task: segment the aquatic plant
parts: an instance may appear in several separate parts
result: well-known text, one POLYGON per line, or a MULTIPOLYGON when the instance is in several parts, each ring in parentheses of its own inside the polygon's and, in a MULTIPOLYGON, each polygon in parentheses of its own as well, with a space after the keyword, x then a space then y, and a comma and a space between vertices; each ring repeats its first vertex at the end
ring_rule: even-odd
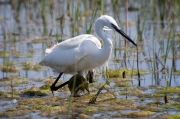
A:
POLYGON ((79 94, 78 95, 79 91, 84 92, 84 90, 88 91, 89 92, 88 84, 87 79, 82 76, 83 75, 77 74, 73 76, 69 79, 68 86, 68 87, 70 91, 72 96, 78 96, 79 94))
POLYGON ((43 67, 40 65, 30 61, 25 61, 27 62, 22 62, 23 69, 26 70, 33 70, 38 71, 42 69, 43 67))
POLYGON ((2 69, 3 72, 8 72, 13 73, 18 72, 20 68, 17 66, 4 66, 2 69))
POLYGON ((169 116, 168 115, 167 119, 179 119, 180 118, 180 114, 173 114, 169 116))
POLYGON ((2 57, 2 58, 10 56, 10 52, 6 51, 0 51, 0 57, 2 57))
POLYGON ((180 92, 180 87, 178 85, 177 87, 171 86, 172 87, 163 88, 156 91, 156 93, 163 94, 167 93, 170 94, 179 94, 180 92))
POLYGON ((123 115, 126 115, 128 117, 141 117, 153 115, 155 112, 147 111, 141 111, 137 112, 130 112, 126 114, 123 115))
POLYGON ((46 84, 40 87, 41 88, 35 87, 34 86, 28 89, 24 90, 22 94, 28 96, 48 96, 46 95, 51 94, 50 87, 50 85, 48 84, 46 84))
MULTIPOLYGON (((86 0, 74 1, 70 0, 66 1, 61 0, 43 1, 30 0, 30 1, 5 0, 0 2, 2 7, 10 6, 11 9, 3 9, 0 19, 1 35, 2 42, 0 44, 0 85, 1 89, 0 94, 1 107, 0 118, 35 118, 34 115, 44 118, 144 118, 180 119, 178 112, 180 108, 179 99, 180 92, 179 87, 179 77, 180 71, 179 66, 179 54, 180 36, 179 31, 180 11, 180 4, 179 0, 169 0, 165 2, 163 0, 149 1, 130 1, 114 0, 110 1, 106 0, 100 1, 86 0), (87 33, 94 34, 93 26, 94 20, 102 14, 107 14, 113 16, 124 31, 128 32, 130 37, 137 42, 140 59, 140 66, 142 69, 147 68, 146 71, 140 71, 140 74, 149 74, 143 76, 143 80, 141 80, 141 87, 136 87, 137 79, 137 72, 134 65, 137 61, 133 59, 136 55, 134 47, 124 47, 124 42, 121 37, 115 35, 111 31, 109 35, 115 39, 113 43, 115 47, 113 50, 112 58, 109 62, 109 69, 108 76, 110 80, 107 84, 103 85, 104 77, 108 74, 105 72, 101 72, 101 68, 95 70, 95 82, 88 84, 91 94, 83 95, 79 97, 69 97, 70 93, 67 86, 63 88, 56 95, 58 96, 52 96, 50 90, 50 86, 54 81, 55 72, 44 67, 44 70, 37 64, 40 58, 45 55, 45 49, 72 36, 87 33), (92 98, 97 91, 99 93, 95 104, 88 104, 90 98, 92 98), (122 78, 122 71, 126 71, 126 78, 122 78), (13 99, 17 99, 17 103, 13 103, 13 99), (127 57, 123 57, 125 52, 127 57), (126 70, 126 66, 131 68, 126 70), (29 88, 30 84, 34 87, 29 88), (130 96, 128 97, 126 101, 125 96, 130 96), (38 88, 37 85, 43 85, 38 88), (6 13, 11 16, 7 17, 6 13), (157 114, 151 115, 152 112, 157 114), (23 64, 20 62, 28 62, 23 64), (26 91, 26 95, 22 94, 26 91), (165 87, 161 86, 163 83, 165 87), (164 102, 170 102, 165 104, 164 102)), ((66 76, 57 83, 60 84, 67 80, 66 76)))
MULTIPOLYGON (((137 75, 138 73, 138 71, 134 69, 131 69, 121 68, 119 69, 115 69, 117 70, 112 69, 108 69, 107 74, 108 72, 109 77, 118 77, 122 76, 122 74, 125 70, 126 74, 127 75, 131 75, 133 70, 133 75, 137 75)), ((140 70, 141 75, 146 74, 149 72, 145 70, 140 70)))

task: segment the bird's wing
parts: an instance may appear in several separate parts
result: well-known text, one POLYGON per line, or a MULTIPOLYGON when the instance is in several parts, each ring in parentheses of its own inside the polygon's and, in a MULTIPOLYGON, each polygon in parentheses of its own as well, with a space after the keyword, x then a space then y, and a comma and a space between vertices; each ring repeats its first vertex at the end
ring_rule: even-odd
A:
POLYGON ((96 47, 101 47, 101 42, 100 44, 99 40, 95 40, 96 38, 92 35, 86 34, 82 34, 84 35, 80 35, 64 41, 53 46, 53 47, 46 49, 46 51, 44 52, 49 53, 55 50, 56 49, 66 50, 71 49, 78 47, 78 45, 82 43, 82 41, 84 41, 86 39, 92 38, 92 41, 98 46, 96 47))
POLYGON ((82 44, 85 45, 81 42, 85 42, 87 40, 94 42, 95 46, 99 48, 101 47, 101 43, 98 40, 98 39, 91 35, 82 35, 75 37, 71 39, 70 39, 58 44, 52 48, 51 47, 51 51, 40 63, 41 65, 48 66, 52 68, 57 67, 67 67, 71 65, 75 64, 79 61, 84 57, 87 55, 85 50, 82 49, 88 47, 88 43, 87 45, 86 43, 87 47, 85 46, 82 47, 82 44))

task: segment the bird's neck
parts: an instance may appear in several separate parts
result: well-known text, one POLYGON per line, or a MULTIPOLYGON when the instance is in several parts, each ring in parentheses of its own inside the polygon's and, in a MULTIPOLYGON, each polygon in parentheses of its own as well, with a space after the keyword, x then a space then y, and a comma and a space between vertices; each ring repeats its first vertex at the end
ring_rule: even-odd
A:
POLYGON ((107 51, 106 52, 106 53, 111 50, 112 50, 113 45, 112 44, 111 38, 102 30, 101 32, 100 29, 98 34, 99 38, 103 40, 103 45, 102 50, 109 50, 107 51))
POLYGON ((113 44, 112 46, 112 42, 108 35, 104 33, 106 32, 103 31, 103 27, 105 26, 98 25, 94 26, 97 28, 95 28, 96 30, 96 34, 97 34, 99 38, 103 40, 103 46, 101 50, 100 51, 102 57, 101 58, 107 61, 109 58, 112 50, 113 44))

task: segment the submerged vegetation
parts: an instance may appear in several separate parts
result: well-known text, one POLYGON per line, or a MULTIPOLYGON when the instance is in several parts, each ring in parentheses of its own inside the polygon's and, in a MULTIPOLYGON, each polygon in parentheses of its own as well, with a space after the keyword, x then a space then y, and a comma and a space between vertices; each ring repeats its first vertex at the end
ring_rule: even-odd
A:
MULTIPOLYGON (((108 69, 107 74, 108 74, 110 78, 117 77, 122 77, 123 72, 125 71, 126 73, 126 75, 137 75, 138 73, 138 71, 134 69, 121 68, 119 69, 108 69)), ((145 74, 149 73, 149 72, 145 70, 141 70, 139 71, 141 75, 145 75, 145 74)))
POLYGON ((23 0, 1 0, 0 5, 1 12, 0 19, 0 112, 0 118, 80 118, 78 119, 89 118, 153 118, 180 119, 180 82, 179 78, 180 72, 179 65, 180 67, 180 36, 179 32, 180 10, 180 0, 139 0, 135 1, 125 0, 61 0, 23 0), (94 70, 94 80, 88 81, 81 75, 75 80, 68 75, 64 75, 62 79, 58 81, 58 85, 70 79, 69 89, 67 85, 56 92, 54 97, 49 88, 54 81, 54 77, 59 75, 49 68, 40 66, 38 63, 46 54, 45 49, 51 47, 55 44, 75 36, 86 33, 95 35, 94 30, 94 22, 101 14, 107 14, 112 16, 120 26, 122 30, 126 33, 135 41, 138 46, 139 67, 137 67, 136 51, 137 49, 129 44, 120 36, 107 31, 108 35, 112 37, 114 48, 112 52, 110 60, 108 64, 94 70), (99 95, 94 104, 89 104, 90 100, 99 91, 99 95), (72 97, 73 93, 77 94, 81 91, 86 91, 82 96, 76 97, 72 97), (75 93, 73 90, 73 81, 76 81, 75 86, 75 93), (138 70, 139 69, 141 77, 139 79, 138 70))

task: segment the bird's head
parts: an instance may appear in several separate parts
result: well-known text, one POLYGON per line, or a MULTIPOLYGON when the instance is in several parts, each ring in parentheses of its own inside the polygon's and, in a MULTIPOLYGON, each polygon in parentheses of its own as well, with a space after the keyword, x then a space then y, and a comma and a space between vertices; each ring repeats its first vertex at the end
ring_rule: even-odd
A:
POLYGON ((133 44, 137 47, 137 46, 131 38, 124 33, 118 25, 116 21, 110 16, 107 15, 103 15, 97 19, 95 24, 97 24, 94 26, 99 27, 100 27, 104 29, 105 30, 114 30, 120 34, 133 44))
POLYGON ((102 29, 107 30, 112 30, 113 29, 112 24, 116 26, 116 27, 120 29, 120 28, 114 19, 110 16, 106 15, 102 15, 102 16, 98 18, 101 19, 101 20, 104 24, 104 28, 102 29))

